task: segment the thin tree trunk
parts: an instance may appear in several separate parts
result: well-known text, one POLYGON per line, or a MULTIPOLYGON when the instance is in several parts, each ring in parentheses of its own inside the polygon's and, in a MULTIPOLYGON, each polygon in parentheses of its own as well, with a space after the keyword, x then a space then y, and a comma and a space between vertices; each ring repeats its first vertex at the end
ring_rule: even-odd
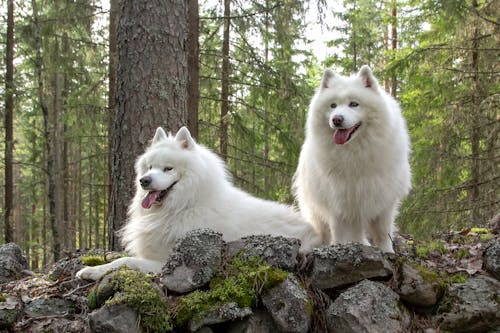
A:
POLYGON ((229 50, 230 26, 230 0, 224 0, 224 28, 223 35, 222 58, 221 87, 221 106, 220 129, 220 154, 223 159, 227 161, 228 147, 228 118, 227 120, 229 109, 229 87, 230 65, 229 55, 230 49, 229 50))
MULTIPOLYGON (((394 0, 392 2, 391 25, 391 46, 393 58, 395 55, 395 53, 397 49, 397 2, 394 0)), ((394 70, 391 79, 391 83, 390 94, 395 98, 396 98, 397 92, 397 76, 395 71, 394 70)))
MULTIPOLYGON (((118 0, 110 0, 110 14, 109 37, 109 56, 108 79, 108 147, 110 147, 107 156, 107 198, 107 209, 105 219, 106 221, 110 221, 110 212, 112 209, 111 204, 112 182, 111 175, 112 177, 112 158, 111 149, 113 142, 114 112, 116 100, 116 85, 117 63, 117 16, 118 0)), ((112 246, 109 242, 111 236, 111 232, 108 236, 108 245, 112 246)), ((79 226, 79 231, 81 234, 81 223, 79 226)))
POLYGON ((4 239, 6 243, 14 241, 13 237, 12 220, 13 198, 14 187, 13 180, 13 103, 14 83, 13 79, 14 65, 13 61, 14 53, 14 0, 9 0, 7 4, 8 8, 7 19, 7 34, 5 60, 6 67, 5 82, 5 114, 4 118, 5 134, 5 169, 4 174, 5 178, 4 211, 4 239))
MULTIPOLYGON (((480 128, 477 121, 471 120, 473 121, 469 121, 470 126, 471 154, 471 174, 469 195, 470 203, 470 222, 474 225, 479 223, 479 208, 477 207, 479 203, 479 182, 480 178, 479 169, 479 154, 480 128)), ((479 105, 480 100, 479 95, 479 37, 480 39, 479 32, 478 22, 474 21, 474 30, 472 38, 472 59, 471 63, 472 69, 472 85, 471 89, 472 95, 471 107, 474 109, 469 114, 474 115, 474 118, 481 118, 478 113, 481 109, 479 105)), ((475 10, 477 10, 478 4, 476 0, 472 0, 472 4, 475 10)))
POLYGON ((189 84, 188 91, 188 99, 187 103, 188 115, 187 124, 192 136, 198 139, 198 113, 199 91, 199 46, 198 42, 199 32, 199 23, 198 0, 188 0, 188 28, 189 32, 187 41, 188 57, 189 84))
POLYGON ((52 138, 49 121, 49 111, 44 98, 44 88, 42 70, 41 37, 37 6, 36 0, 32 0, 33 19, 35 46, 35 65, 38 83, 38 99, 40 107, 42 111, 43 119, 43 128, 45 139, 46 163, 46 173, 48 177, 48 192, 49 218, 52 236, 52 252, 54 261, 56 261, 60 258, 61 250, 59 231, 57 226, 56 215, 55 188, 55 181, 53 172, 54 168, 53 150, 51 136, 52 138))
MULTIPOLYGON (((268 118, 269 98, 267 90, 264 97, 263 112, 263 139, 264 143, 263 152, 263 159, 264 187, 263 189, 265 194, 267 194, 269 187, 269 131, 268 118)), ((269 14, 266 9, 265 18, 265 26, 264 49, 264 64, 267 65, 269 60, 269 14)), ((269 4, 266 0, 266 8, 268 8, 269 4)))

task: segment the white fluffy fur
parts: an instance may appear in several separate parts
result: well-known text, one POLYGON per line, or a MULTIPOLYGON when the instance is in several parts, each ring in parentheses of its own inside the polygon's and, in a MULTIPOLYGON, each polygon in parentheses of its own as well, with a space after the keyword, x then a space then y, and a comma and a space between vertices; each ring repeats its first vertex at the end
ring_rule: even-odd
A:
POLYGON ((182 127, 175 137, 167 136, 161 127, 157 130, 151 145, 137 161, 135 167, 137 176, 136 183, 136 192, 129 209, 129 220, 122 231, 122 242, 125 248, 133 257, 122 258, 106 265, 85 268, 77 273, 77 277, 96 280, 111 268, 123 265, 146 272, 159 272, 170 254, 177 239, 193 229, 208 228, 221 232, 225 241, 232 241, 248 235, 261 234, 281 235, 301 239, 303 251, 320 244, 320 239, 311 225, 289 206, 256 198, 233 186, 223 161, 215 154, 208 149, 195 143, 186 127, 182 127), (160 205, 154 205, 148 209, 142 207, 141 203, 150 189, 162 190, 167 188, 177 181, 160 205), (146 190, 141 187, 140 178, 150 176, 153 181, 146 190))
POLYGON ((371 71, 367 66, 363 66, 357 76, 343 77, 329 70, 325 71, 321 84, 311 102, 306 125, 306 138, 301 151, 298 168, 294 180, 294 189, 300 210, 306 219, 316 226, 326 244, 353 242, 369 244, 368 239, 376 246, 387 252, 393 252, 391 236, 395 229, 394 222, 400 202, 409 192, 411 185, 411 178, 409 162, 409 140, 406 125, 397 102, 380 88, 371 71), (336 128, 332 120, 336 116, 343 116, 345 129, 361 122, 361 126, 345 144, 336 144, 333 138, 336 128))

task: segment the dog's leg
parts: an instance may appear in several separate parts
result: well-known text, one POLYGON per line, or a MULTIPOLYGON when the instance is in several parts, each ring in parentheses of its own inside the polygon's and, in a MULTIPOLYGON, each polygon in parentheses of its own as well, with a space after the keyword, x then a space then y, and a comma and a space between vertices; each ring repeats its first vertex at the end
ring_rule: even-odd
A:
POLYGON ((376 218, 368 224, 368 230, 374 246, 378 247, 385 252, 394 253, 392 245, 392 240, 391 238, 395 230, 394 221, 397 212, 396 208, 392 207, 385 210, 376 218))
POLYGON ((157 261, 140 258, 132 257, 125 257, 115 260, 110 263, 102 265, 90 267, 86 267, 77 272, 76 277, 82 279, 93 280, 97 280, 103 276, 108 271, 119 267, 124 265, 131 269, 140 271, 146 273, 160 273, 164 263, 157 261))
POLYGON ((350 242, 358 243, 366 245, 370 245, 365 235, 364 231, 363 224, 358 221, 345 221, 338 219, 331 224, 333 237, 333 241, 332 244, 344 244, 350 242))
POLYGON ((316 214, 311 214, 310 222, 311 220, 311 222, 321 239, 321 244, 326 245, 330 245, 332 241, 332 234, 331 229, 328 223, 324 221, 321 217, 316 214))

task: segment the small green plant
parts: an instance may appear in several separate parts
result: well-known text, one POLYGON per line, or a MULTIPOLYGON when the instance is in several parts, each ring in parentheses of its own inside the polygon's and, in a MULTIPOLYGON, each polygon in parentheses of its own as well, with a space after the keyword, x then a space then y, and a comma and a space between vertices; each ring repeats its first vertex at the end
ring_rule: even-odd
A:
POLYGON ((460 259, 462 259, 469 255, 469 251, 468 248, 464 248, 466 247, 458 249, 454 254, 453 254, 455 258, 460 259))
POLYGON ((447 251, 445 245, 442 241, 436 240, 431 240, 431 241, 423 243, 417 244, 416 247, 416 253, 418 257, 423 258, 427 257, 429 254, 434 253, 441 255, 445 254, 447 251))
POLYGON ((150 276, 141 272, 122 267, 113 274, 112 282, 115 290, 121 291, 105 303, 112 304, 125 303, 136 311, 140 318, 141 329, 145 332, 167 332, 173 329, 169 310, 167 305, 162 299, 158 290, 153 287, 150 276))
POLYGON ((7 295, 5 294, 0 294, 0 302, 6 302, 7 299, 7 295))
POLYGON ((256 257, 244 258, 240 255, 234 258, 227 266, 224 275, 220 275, 213 278, 210 283, 210 289, 206 291, 197 290, 182 298, 176 308, 176 321, 179 326, 183 326, 192 318, 196 318, 200 314, 208 311, 211 309, 229 302, 236 302, 240 308, 255 306, 260 294, 284 281, 287 277, 288 273, 282 270, 275 268, 256 257))
POLYGON ((470 277, 466 274, 462 273, 455 273, 457 274, 453 274, 447 275, 445 279, 448 284, 459 283, 465 283, 468 279, 470 277))

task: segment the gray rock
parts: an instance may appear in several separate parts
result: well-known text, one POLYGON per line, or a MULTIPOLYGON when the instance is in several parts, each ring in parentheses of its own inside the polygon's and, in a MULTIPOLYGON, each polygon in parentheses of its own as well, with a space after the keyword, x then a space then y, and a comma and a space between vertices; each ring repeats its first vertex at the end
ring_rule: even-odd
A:
POLYGON ((106 305, 99 309, 89 314, 89 322, 91 333, 141 333, 141 330, 139 326, 139 319, 137 313, 132 309, 124 304, 116 304, 112 305, 106 305))
POLYGON ((435 272, 436 278, 432 279, 433 272, 427 271, 420 271, 408 264, 405 263, 400 266, 398 277, 398 286, 396 292, 400 295, 401 299, 413 305, 423 307, 427 307, 435 305, 443 293, 443 281, 435 272))
POLYGON ((22 251, 20 247, 13 243, 8 243, 0 246, 0 284, 15 280, 22 276, 22 271, 28 268, 28 264, 25 258, 22 254, 22 251))
POLYGON ((100 280, 96 286, 94 291, 95 295, 95 304, 91 304, 95 307, 99 307, 103 305, 105 301, 113 297, 118 290, 114 287, 113 281, 117 273, 116 271, 106 275, 100 280))
POLYGON ((21 302, 17 298, 12 296, 8 296, 4 302, 0 302, 0 329, 11 329, 22 313, 21 306, 21 302))
POLYGON ((228 325, 225 330, 226 333, 276 333, 278 330, 271 316, 268 312, 262 310, 256 309, 258 310, 253 310, 253 314, 250 315, 241 320, 233 322, 228 325))
POLYGON ((191 332, 195 332, 201 328, 205 326, 222 323, 239 319, 243 318, 252 314, 252 310, 249 308, 241 308, 234 302, 230 302, 209 311, 197 314, 188 322, 188 327, 191 332))
POLYGON ((345 291, 330 305, 327 311, 327 319, 328 331, 331 333, 353 333, 408 332, 408 328, 410 323, 410 317, 406 309, 401 306, 398 295, 388 287, 383 284, 369 280, 365 280, 345 291))
POLYGON ((500 280, 500 240, 497 238, 491 242, 484 252, 483 259, 484 269, 495 277, 495 278, 500 280))
POLYGON ((329 289, 354 283, 365 279, 387 277, 392 275, 392 266, 384 257, 381 251, 377 248, 355 243, 349 243, 313 249, 312 255, 311 282, 314 287, 321 289, 329 289))
POLYGON ((296 277, 290 274, 288 278, 279 285, 266 292, 262 297, 262 302, 271 315, 279 330, 283 332, 307 332, 310 326, 313 307, 312 302, 309 298, 305 289, 300 284, 296 277))
POLYGON ((57 297, 41 297, 33 300, 26 304, 24 311, 26 315, 33 318, 58 315, 74 314, 77 306, 74 302, 70 300, 57 297))
POLYGON ((160 276, 160 282, 168 289, 180 293, 185 293, 196 289, 208 283, 213 276, 218 270, 221 264, 225 244, 220 233, 207 229, 199 229, 187 233, 185 237, 181 239, 177 242, 173 253, 164 267, 160 276))
POLYGON ((440 327, 444 330, 459 333, 466 333, 484 332, 495 329, 500 326, 500 305, 499 301, 500 289, 500 282, 492 278, 481 276, 476 278, 471 278, 464 283, 456 284, 452 284, 445 294, 438 309, 440 315, 438 319, 441 323, 440 327))
POLYGON ((50 279, 55 280, 68 277, 74 277, 76 273, 81 269, 85 267, 82 263, 79 257, 73 258, 64 258, 55 263, 52 268, 48 275, 50 279))
POLYGON ((300 247, 300 240, 292 238, 287 238, 280 236, 275 237, 268 235, 252 235, 233 242, 228 243, 227 252, 227 257, 232 257, 236 255, 240 255, 244 258, 255 257, 260 257, 264 261, 273 266, 288 271, 293 271, 298 262, 297 259, 300 247))

